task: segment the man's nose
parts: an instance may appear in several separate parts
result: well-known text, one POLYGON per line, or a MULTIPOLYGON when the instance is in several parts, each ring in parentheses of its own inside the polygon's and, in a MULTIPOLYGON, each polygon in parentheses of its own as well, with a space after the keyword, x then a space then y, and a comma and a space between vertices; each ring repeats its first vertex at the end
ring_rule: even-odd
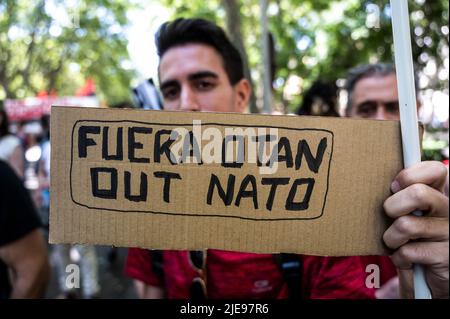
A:
POLYGON ((380 105, 378 105, 376 113, 374 119, 379 120, 385 120, 389 118, 389 115, 384 106, 380 105))
POLYGON ((189 88, 183 88, 181 93, 180 100, 180 108, 178 108, 182 111, 200 111, 200 107, 197 101, 195 93, 189 88))

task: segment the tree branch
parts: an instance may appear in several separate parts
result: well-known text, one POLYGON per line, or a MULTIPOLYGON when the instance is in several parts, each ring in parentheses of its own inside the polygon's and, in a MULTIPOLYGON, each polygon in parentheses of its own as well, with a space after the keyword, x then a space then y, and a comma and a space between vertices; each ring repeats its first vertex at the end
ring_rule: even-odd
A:
POLYGON ((27 49, 26 58, 27 59, 25 67, 20 72, 22 75, 25 88, 30 86, 29 77, 30 79, 30 68, 32 64, 33 60, 34 52, 36 41, 36 33, 38 29, 39 22, 40 22, 43 15, 44 7, 46 2, 43 0, 36 7, 36 13, 31 35, 31 41, 27 49))

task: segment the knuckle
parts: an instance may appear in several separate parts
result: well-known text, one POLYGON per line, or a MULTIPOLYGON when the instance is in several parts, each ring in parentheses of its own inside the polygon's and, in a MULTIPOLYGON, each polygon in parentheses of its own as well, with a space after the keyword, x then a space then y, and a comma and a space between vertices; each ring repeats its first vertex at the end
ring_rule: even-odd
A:
POLYGON ((396 253, 398 260, 404 262, 409 262, 411 259, 412 251, 408 245, 404 245, 399 248, 396 253))
POLYGON ((397 248, 394 244, 392 240, 391 239, 391 234, 390 232, 391 228, 390 228, 384 232, 383 237, 383 241, 388 248, 393 249, 397 248))
POLYGON ((442 178, 445 178, 447 176, 448 172, 447 167, 443 163, 436 161, 434 161, 433 164, 435 166, 434 169, 438 176, 442 178))
POLYGON ((409 195, 414 201, 418 202, 422 201, 427 198, 428 192, 428 186, 427 186, 423 184, 412 184, 408 189, 409 195))
POLYGON ((394 225, 395 228, 399 233, 408 235, 409 236, 415 234, 417 231, 417 227, 414 219, 410 216, 402 216, 395 220, 394 225))
POLYGON ((406 169, 405 169, 401 171, 400 172, 396 177, 395 179, 400 185, 403 188, 411 184, 412 178, 410 170, 406 169))

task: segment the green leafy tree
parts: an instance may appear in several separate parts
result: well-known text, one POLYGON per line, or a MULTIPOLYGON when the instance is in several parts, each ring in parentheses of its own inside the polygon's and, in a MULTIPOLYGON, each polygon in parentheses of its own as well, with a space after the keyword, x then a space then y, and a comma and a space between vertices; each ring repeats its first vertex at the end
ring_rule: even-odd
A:
POLYGON ((91 0, 73 1, 70 7, 67 2, 59 0, 50 1, 12 0, 0 0, 0 98, 22 98, 35 95, 39 91, 56 91, 58 95, 72 95, 84 82, 88 78, 93 78, 100 98, 110 104, 129 98, 129 87, 133 72, 126 68, 128 59, 127 42, 124 31, 127 24, 126 11, 132 7, 127 1, 95 1, 91 0))
MULTIPOLYGON (((324 2, 314 1, 285 1, 281 0, 276 3, 283 22, 274 17, 271 21, 271 27, 279 42, 278 58, 280 82, 283 83, 291 75, 296 74, 305 79, 304 86, 308 86, 313 80, 318 79, 334 81, 345 76, 348 69, 359 64, 378 61, 393 62, 392 32, 389 1, 328 1, 324 2)), ((438 1, 423 0, 408 2, 411 16, 413 59, 416 64, 416 69, 420 72, 430 63, 435 64, 438 71, 429 77, 428 87, 435 89, 448 88, 448 84, 444 77, 439 78, 439 72, 445 69, 442 51, 448 50, 448 11, 448 1, 438 1)))
MULTIPOLYGON (((389 0, 271 0, 269 4, 268 15, 269 29, 274 37, 276 54, 275 58, 277 69, 274 87, 275 104, 279 103, 292 111, 299 105, 301 98, 301 90, 306 88, 316 79, 332 81, 345 77, 347 70, 359 64, 380 61, 393 63, 392 34, 389 0), (291 79, 297 77, 299 89, 294 95, 285 94, 287 86, 292 85, 291 79)), ((448 26, 449 2, 445 0, 409 0, 409 6, 411 19, 413 56, 418 72, 422 71, 432 64, 438 71, 428 74, 427 88, 448 90, 448 63, 444 59, 448 54, 449 31, 448 26)), ((241 33, 256 91, 261 96, 261 77, 262 65, 260 21, 261 14, 258 0, 240 0, 232 1, 235 7, 240 8, 240 28, 236 30, 236 17, 229 14, 226 0, 221 1, 179 0, 164 0, 163 2, 173 13, 173 17, 203 17, 211 20, 226 28, 234 40, 237 33, 241 33)))

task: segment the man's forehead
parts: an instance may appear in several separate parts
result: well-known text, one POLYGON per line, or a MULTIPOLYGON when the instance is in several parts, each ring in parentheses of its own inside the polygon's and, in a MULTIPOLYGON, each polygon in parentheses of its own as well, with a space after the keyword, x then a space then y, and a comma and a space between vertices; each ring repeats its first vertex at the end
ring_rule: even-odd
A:
POLYGON ((396 78, 395 74, 391 74, 384 76, 378 76, 380 75, 366 77, 359 80, 356 84, 353 91, 353 100, 363 100, 392 99, 398 99, 397 85, 396 78))
POLYGON ((158 70, 159 72, 160 81, 163 81, 167 79, 174 79, 182 77, 187 77, 192 74, 200 72, 209 71, 216 73, 225 73, 221 57, 220 56, 215 49, 207 45, 201 44, 185 44, 183 45, 176 46, 167 50, 161 58, 158 70))

